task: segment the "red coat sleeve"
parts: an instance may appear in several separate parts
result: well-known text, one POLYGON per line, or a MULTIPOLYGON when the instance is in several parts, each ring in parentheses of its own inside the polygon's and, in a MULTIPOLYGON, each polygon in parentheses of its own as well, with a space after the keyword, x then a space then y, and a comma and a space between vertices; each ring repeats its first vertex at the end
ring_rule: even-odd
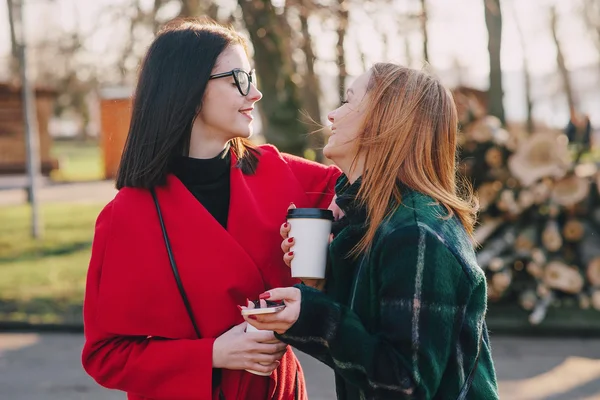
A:
POLYGON ((82 355, 83 367, 91 377, 103 386, 158 400, 162 399, 175 400, 195 399, 210 400, 212 396, 212 351, 214 339, 187 340, 183 339, 169 340, 149 337, 120 335, 116 327, 112 333, 104 331, 96 311, 99 301, 100 279, 107 240, 110 234, 112 202, 101 213, 97 219, 90 263, 88 272, 84 308, 85 342, 82 355))
POLYGON ((341 172, 337 166, 333 165, 328 166, 285 153, 282 153, 282 157, 287 163, 302 186, 311 202, 311 206, 317 208, 328 208, 332 200, 335 193, 335 184, 341 172))

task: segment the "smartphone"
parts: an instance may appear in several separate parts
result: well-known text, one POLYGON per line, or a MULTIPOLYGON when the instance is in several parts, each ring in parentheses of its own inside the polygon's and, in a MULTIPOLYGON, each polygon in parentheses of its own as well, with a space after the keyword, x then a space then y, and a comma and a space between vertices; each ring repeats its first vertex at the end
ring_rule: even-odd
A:
POLYGON ((253 301, 255 308, 249 309, 251 308, 241 310, 242 315, 251 315, 266 314, 270 314, 278 312, 284 309, 286 305, 281 302, 275 302, 266 300, 266 307, 261 308, 259 299, 258 301, 253 301))

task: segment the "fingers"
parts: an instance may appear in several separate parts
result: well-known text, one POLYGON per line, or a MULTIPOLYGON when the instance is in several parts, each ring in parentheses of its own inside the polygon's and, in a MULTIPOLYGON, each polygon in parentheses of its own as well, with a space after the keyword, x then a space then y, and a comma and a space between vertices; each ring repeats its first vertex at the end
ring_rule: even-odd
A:
POLYGON ((270 355, 277 354, 287 351, 288 345, 282 342, 278 341, 275 343, 256 343, 254 347, 254 352, 264 354, 270 355))
POLYGON ((251 361, 247 362, 244 368, 247 370, 250 370, 262 373, 268 374, 277 369, 281 362, 277 361, 276 361, 270 364, 266 365, 255 362, 249 362, 251 361))
POLYGON ((278 361, 282 358, 285 353, 286 352, 279 352, 271 354, 267 354, 261 353, 253 354, 251 358, 252 362, 256 362, 264 365, 266 364, 268 365, 274 363, 278 361))
MULTIPOLYGON (((283 239, 287 239, 288 237, 289 232, 291 228, 289 223, 285 222, 287 223, 282 224, 280 228, 280 234, 283 239)), ((288 210, 297 208, 293 202, 288 206, 288 210)))
POLYGON ((261 328, 257 329, 264 329, 275 330, 271 328, 275 326, 280 328, 280 325, 287 325, 288 327, 295 322, 294 313, 289 310, 283 310, 279 312, 272 314, 256 315, 254 320, 252 318, 250 323, 258 327, 260 323, 261 328))
POLYGON ((286 222, 280 226, 280 234, 283 239, 287 239, 291 228, 290 224, 287 222, 286 222))
POLYGON ((340 209, 336 202, 337 196, 338 195, 335 195, 332 200, 328 208, 328 209, 332 211, 334 216, 334 220, 338 220, 344 216, 344 212, 340 209))
POLYGON ((283 240, 281 244, 281 248, 284 253, 286 253, 290 252, 292 247, 294 246, 295 242, 294 238, 287 238, 283 240))
POLYGON ((286 301, 296 301, 300 300, 301 296, 301 292, 298 288, 290 287, 280 288, 270 289, 269 291, 265 292, 258 297, 262 299, 266 299, 274 301, 278 301, 282 300, 286 301))
POLYGON ((288 252, 284 254, 283 258, 284 262, 287 266, 291 268, 291 262, 294 256, 294 253, 292 252, 288 252))

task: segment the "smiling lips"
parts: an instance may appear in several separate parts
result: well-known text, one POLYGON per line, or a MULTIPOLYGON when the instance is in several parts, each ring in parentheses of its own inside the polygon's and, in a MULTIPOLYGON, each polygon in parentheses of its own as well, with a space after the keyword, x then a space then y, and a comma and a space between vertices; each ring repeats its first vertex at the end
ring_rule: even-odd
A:
POLYGON ((251 120, 253 120, 252 114, 253 108, 249 108, 245 109, 239 110, 239 112, 251 120))

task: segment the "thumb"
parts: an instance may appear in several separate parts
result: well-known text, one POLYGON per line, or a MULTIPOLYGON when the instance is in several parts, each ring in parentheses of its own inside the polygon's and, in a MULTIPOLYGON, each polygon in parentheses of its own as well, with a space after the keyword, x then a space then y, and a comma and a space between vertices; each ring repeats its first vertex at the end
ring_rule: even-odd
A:
POLYGON ((290 301, 296 301, 300 299, 300 290, 296 288, 292 287, 285 288, 278 288, 272 289, 260 295, 260 299, 267 299, 273 301, 287 300, 290 301))
POLYGON ((287 209, 288 209, 288 210, 297 208, 295 204, 292 202, 291 202, 287 209))

